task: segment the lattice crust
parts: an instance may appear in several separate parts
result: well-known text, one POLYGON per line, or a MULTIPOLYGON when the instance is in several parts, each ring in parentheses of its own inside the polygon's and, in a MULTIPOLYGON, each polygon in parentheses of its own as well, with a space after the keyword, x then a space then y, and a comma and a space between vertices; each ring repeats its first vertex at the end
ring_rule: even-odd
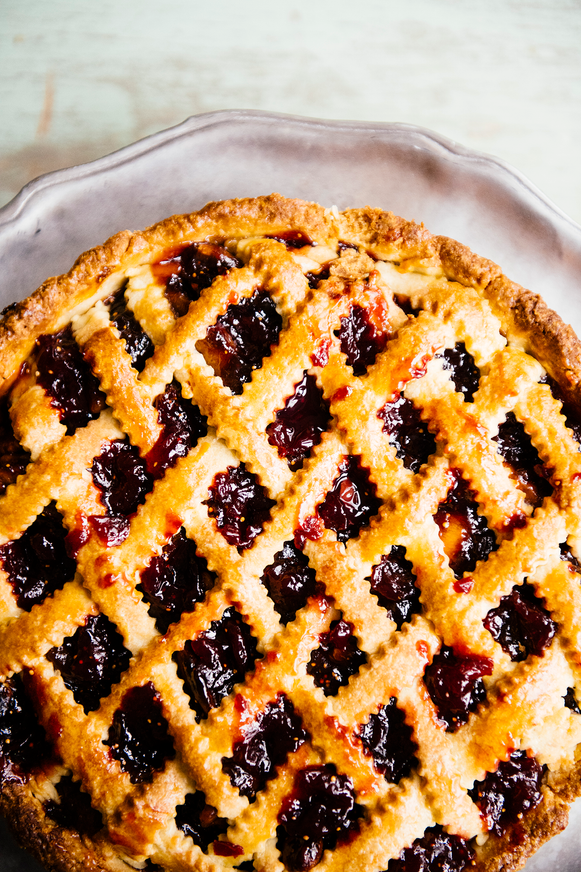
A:
POLYGON ((252 861, 257 872, 284 870, 277 842, 280 810, 304 768, 331 764, 350 779, 360 813, 358 832, 321 856, 317 872, 381 871, 434 824, 469 842, 479 869, 511 868, 566 822, 565 802, 577 794, 581 716, 562 702, 571 687, 581 693, 581 590, 574 566, 561 558, 562 544, 581 557, 581 455, 564 406, 544 377, 549 372, 570 405, 579 410, 580 346, 565 325, 536 298, 508 282, 497 267, 450 240, 432 236, 422 227, 371 208, 341 212, 276 196, 212 204, 197 214, 172 218, 140 234, 123 233, 79 259, 69 274, 47 282, 35 295, 6 314, 0 334, 0 368, 14 436, 31 457, 26 471, 0 496, 0 548, 22 538, 47 506, 54 504, 76 553, 76 572, 56 591, 28 609, 21 606, 0 549, 0 673, 3 681, 23 672, 34 689, 35 712, 53 747, 53 760, 4 784, 2 806, 25 841, 54 869, 124 869, 156 864, 168 872, 220 870, 252 861), (108 515, 92 471, 95 459, 116 440, 126 440, 146 459, 166 434, 157 400, 171 383, 207 417, 208 432, 151 483, 119 544, 105 544, 97 525, 108 515), (175 657, 234 607, 257 645, 254 669, 202 719, 191 706, 175 657), (267 293, 281 319, 281 332, 238 395, 225 385, 204 349, 208 331, 234 306, 247 306, 257 291, 267 293), (48 654, 99 614, 113 623, 131 660, 93 711, 84 711, 48 654), (289 700, 309 737, 273 771, 252 802, 234 786, 222 763, 281 692, 289 700), (153 683, 175 752, 145 783, 136 784, 105 742, 127 692, 153 683), (175 619, 163 636, 141 588, 142 574, 182 528, 216 580, 204 599, 175 619), (85 427, 68 428, 36 368, 37 338, 68 326, 104 397, 104 406, 85 427), (542 802, 526 815, 519 839, 486 834, 487 825, 469 790, 520 749, 544 766, 542 802), (447 731, 423 678, 426 668, 443 648, 491 659, 485 699, 455 731, 447 731), (259 536, 244 550, 228 542, 206 505, 217 475, 241 465, 258 479, 273 506, 259 536), (542 652, 514 662, 483 622, 525 579, 556 625, 555 636, 542 652), (269 438, 269 428, 307 372, 330 410, 326 431, 294 472, 269 438), (438 512, 457 481, 463 481, 496 546, 470 569, 457 573, 438 524, 438 512), (348 455, 357 458, 375 491, 380 510, 345 544, 319 513, 348 455), (416 748, 411 772, 394 784, 381 774, 359 736, 362 726, 395 696, 416 748), (165 287, 185 246, 206 241, 224 246, 237 264, 216 277, 179 317, 165 287), (265 570, 293 538, 316 573, 317 589, 285 626, 264 582, 265 570), (339 617, 348 623, 366 662, 333 695, 316 686, 309 666, 313 653, 339 617), (398 626, 369 586, 375 568, 394 546, 403 547, 420 591, 421 610, 398 626), (553 491, 534 506, 498 450, 497 437, 508 415, 515 415, 537 452, 553 491), (436 446, 416 472, 406 463, 378 413, 401 395, 413 404, 436 446), (91 838, 62 829, 46 810, 59 801, 58 784, 70 773, 102 816, 104 827, 91 838), (198 790, 227 822, 223 834, 204 851, 178 828, 175 809, 198 790), (355 375, 340 333, 356 307, 384 340, 363 374, 355 375), (139 372, 120 328, 111 318, 110 296, 118 293, 155 348, 139 372), (470 401, 456 388, 442 354, 463 342, 481 376, 470 401))

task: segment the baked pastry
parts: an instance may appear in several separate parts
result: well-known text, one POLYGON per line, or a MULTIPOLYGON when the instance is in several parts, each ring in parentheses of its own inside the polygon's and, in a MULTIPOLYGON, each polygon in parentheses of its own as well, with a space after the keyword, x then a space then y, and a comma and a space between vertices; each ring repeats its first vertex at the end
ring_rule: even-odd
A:
POLYGON ((210 204, 196 214, 173 217, 141 233, 121 232, 4 314, 0 336, 1 409, 0 586, 0 806, 21 839, 50 870, 211 870, 399 872, 517 869, 540 844, 566 825, 568 803, 580 792, 581 557, 580 346, 572 332, 539 298, 508 281, 496 265, 395 215, 370 208, 342 211, 277 196, 210 204))

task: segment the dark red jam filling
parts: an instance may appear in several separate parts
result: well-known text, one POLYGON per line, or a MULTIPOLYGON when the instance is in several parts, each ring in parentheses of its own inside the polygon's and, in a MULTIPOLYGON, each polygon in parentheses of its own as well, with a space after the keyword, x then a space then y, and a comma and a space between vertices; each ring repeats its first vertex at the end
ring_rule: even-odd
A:
POLYGON ((110 755, 119 761, 122 771, 128 773, 132 784, 152 782, 154 772, 163 770, 167 759, 172 759, 175 755, 173 741, 168 732, 168 724, 162 712, 161 698, 151 681, 142 686, 132 688, 124 694, 119 708, 115 713, 105 744, 111 747, 110 755))
POLYGON ((565 417, 566 425, 572 432, 574 439, 581 444, 581 416, 577 407, 567 399, 558 384, 550 376, 546 375, 539 381, 549 385, 552 394, 555 399, 562 403, 561 414, 565 417))
POLYGON ((316 580, 315 570, 310 567, 307 557, 299 550, 295 546, 293 542, 284 542, 283 549, 275 554, 273 563, 265 568, 261 581, 266 586, 278 612, 281 616, 281 621, 285 625, 295 617, 297 611, 305 605, 308 597, 313 596, 318 592, 319 586, 316 580))
POLYGON ((415 756, 418 747, 412 738, 412 728, 405 723, 405 713, 397 707, 396 697, 391 697, 388 703, 380 708, 378 713, 370 715, 368 723, 360 725, 359 736, 367 753, 372 756, 377 770, 384 775, 388 782, 396 783, 411 773, 412 769, 418 762, 415 756))
POLYGON ((577 574, 581 574, 581 564, 572 551, 567 542, 560 544, 560 559, 567 562, 570 564, 570 569, 577 574))
POLYGON ((465 401, 472 402, 474 394, 478 390, 480 377, 480 371, 476 366, 472 355, 467 351, 464 343, 457 343, 453 349, 447 349, 438 356, 442 358, 444 369, 450 371, 450 377, 454 384, 456 392, 461 392, 464 396, 465 401))
POLYGON ((425 670, 424 681, 431 697, 438 711, 438 717, 446 723, 447 732, 453 732, 467 722, 469 713, 475 711, 478 705, 486 701, 486 690, 481 676, 492 674, 494 664, 492 659, 477 655, 456 655, 452 648, 444 647, 439 654, 435 655, 432 662, 425 670))
POLYGON ((498 445, 498 451, 505 462, 511 468, 517 485, 524 493, 528 503, 535 507, 540 506, 544 498, 552 494, 553 489, 549 481, 550 471, 546 470, 522 423, 511 412, 507 414, 505 422, 499 426, 498 436, 492 438, 498 445))
POLYGON ((286 231, 276 234, 269 235, 266 237, 281 242, 289 249, 298 249, 307 246, 315 246, 317 243, 312 240, 309 236, 301 231, 292 230, 290 231, 286 231))
POLYGON ((4 782, 14 782, 23 783, 32 772, 40 768, 45 761, 51 757, 51 749, 43 729, 38 722, 32 703, 25 686, 26 675, 18 674, 0 683, 0 785, 4 782))
POLYGON ((323 689, 325 696, 336 695, 340 686, 347 684, 350 677, 358 672, 361 666, 366 660, 366 655, 358 648, 356 639, 352 632, 353 625, 341 619, 332 623, 329 631, 319 635, 319 647, 312 652, 310 660, 307 666, 307 671, 313 678, 315 684, 323 689))
POLYGON ((389 333, 377 329, 370 320, 366 309, 356 304, 351 309, 349 315, 341 318, 341 327, 336 333, 340 340, 341 351, 346 355, 348 364, 352 367, 355 376, 362 376, 367 372, 367 368, 373 364, 378 354, 384 350, 390 337, 389 333))
POLYGON ((245 464, 241 463, 238 467, 228 467, 227 471, 216 474, 213 484, 209 489, 209 499, 202 504, 208 505, 208 515, 216 520, 217 527, 228 543, 236 546, 240 552, 252 545, 255 539, 262 531, 264 523, 269 519, 271 510, 276 501, 270 499, 254 474, 246 470, 245 464))
POLYGON ((209 287, 218 276, 227 274, 230 270, 241 267, 242 263, 223 247, 217 244, 205 242, 193 243, 182 250, 180 254, 162 263, 160 267, 167 266, 171 272, 166 285, 166 296, 176 316, 180 317, 187 313, 191 301, 197 300, 204 289, 209 287))
POLYGON ((428 462, 429 457, 436 451, 436 441, 433 435, 429 432, 427 424, 422 421, 420 410, 412 402, 400 393, 396 391, 395 399, 386 403, 376 415, 383 421, 383 432, 387 433, 391 444, 396 448, 396 455, 402 461, 405 468, 417 473, 422 465, 428 462))
POLYGON ((489 830, 500 836, 504 833, 508 826, 517 822, 523 814, 537 806, 542 798, 541 787, 543 768, 534 758, 528 757, 525 751, 515 751, 507 761, 500 762, 496 772, 489 772, 483 781, 475 783, 469 794, 480 809, 483 818, 489 830))
POLYGON ((201 790, 195 793, 186 795, 184 804, 177 806, 176 811, 176 825, 185 835, 191 837, 196 845, 206 853, 210 844, 226 833, 229 825, 227 819, 219 817, 216 808, 207 804, 205 795, 201 790))
POLYGON ((408 317, 417 317, 422 310, 421 306, 419 307, 413 307, 411 301, 410 297, 403 294, 396 294, 395 297, 397 304, 408 317))
POLYGON ((109 308, 111 322, 115 325, 121 336, 125 341, 126 352, 130 355, 134 367, 141 373, 148 358, 154 353, 155 347, 150 338, 144 331, 132 312, 127 306, 124 287, 105 301, 109 308))
POLYGON ((228 608, 220 620, 212 622, 209 629, 201 633, 196 639, 186 642, 183 651, 175 653, 173 658, 178 667, 178 674, 190 699, 190 706, 196 713, 198 721, 206 717, 211 709, 217 707, 223 698, 231 693, 236 683, 243 681, 245 674, 252 669, 257 658, 257 643, 248 626, 234 608, 228 608))
POLYGON ((275 701, 269 703, 256 720, 244 728, 243 738, 233 745, 233 757, 222 757, 222 769, 229 775, 232 785, 239 790, 240 794, 254 801, 257 792, 263 789, 268 781, 276 775, 276 767, 280 766, 286 761, 287 755, 296 751, 309 737, 302 725, 301 719, 295 712, 291 701, 283 694, 279 694, 275 701))
POLYGON ((118 682, 122 673, 128 668, 131 654, 123 645, 123 639, 112 622, 103 614, 88 617, 84 626, 78 628, 73 636, 65 638, 62 645, 51 649, 47 654, 47 658, 61 674, 66 687, 73 692, 76 702, 83 706, 86 714, 99 708, 101 698, 108 695, 113 684, 118 682))
POLYGON ((326 527, 335 531, 339 541, 344 542, 358 535, 361 528, 368 525, 371 518, 377 514, 381 505, 381 500, 376 497, 376 486, 369 479, 369 471, 361 466, 359 456, 349 456, 340 464, 338 474, 331 489, 317 510, 326 527))
POLYGON ((327 428, 330 417, 329 408, 317 383, 315 377, 305 371, 302 379, 296 386, 294 394, 287 400, 284 408, 276 412, 276 420, 266 427, 269 443, 277 447, 279 456, 285 458, 293 471, 301 467, 305 458, 309 456, 311 449, 321 441, 321 435, 327 428))
POLYGON ((323 265, 319 271, 315 272, 310 272, 305 273, 310 289, 316 289, 320 281, 327 280, 330 274, 330 265, 323 265))
POLYGON ((510 656, 512 661, 524 661, 530 654, 541 656, 544 649, 550 645, 557 629, 557 625, 551 618, 549 613, 543 606, 542 601, 535 596, 533 587, 526 582, 520 586, 516 585, 510 594, 502 598, 498 607, 489 611, 483 623, 493 637, 510 656))
POLYGON ((452 570, 458 580, 466 572, 473 572, 478 561, 484 560, 498 547, 494 533, 488 528, 486 518, 478 513, 478 506, 474 499, 474 495, 458 470, 454 470, 454 483, 445 500, 441 502, 434 517, 439 529, 441 539, 452 570))
POLYGON ((60 827, 74 831, 92 838, 103 826, 102 814, 92 807, 90 796, 80 788, 80 782, 73 780, 72 776, 63 776, 56 786, 56 790, 60 801, 48 800, 43 805, 46 814, 60 827))
POLYGON ((347 776, 338 774, 334 765, 327 764, 319 766, 311 766, 297 773, 292 793, 284 799, 278 817, 277 846, 281 853, 281 860, 290 872, 306 872, 320 862, 325 849, 333 850, 338 844, 349 841, 359 830, 359 822, 363 809, 356 803, 352 780, 347 776))
POLYGON ((19 607, 27 611, 74 578, 76 567, 75 561, 68 557, 65 545, 66 530, 63 525, 61 516, 57 510, 55 504, 50 503, 18 540, 11 541, 0 547, 0 564, 7 574, 19 607))
POLYGON ((104 394, 100 390, 98 379, 93 375, 89 364, 84 358, 73 336, 71 328, 68 327, 58 333, 41 335, 36 343, 36 369, 38 373, 38 382, 45 390, 51 398, 52 404, 59 412, 61 421, 66 427, 69 434, 96 418, 105 407, 106 401, 104 394))
POLYGON ((564 697, 564 705, 576 714, 581 714, 581 709, 578 704, 574 687, 569 687, 565 696, 564 697))
POLYGON ((30 455, 15 438, 10 417, 6 398, 0 398, 0 496, 4 493, 7 487, 16 481, 17 477, 25 472, 27 466, 30 461, 30 455))
POLYGON ((465 840, 459 836, 445 833, 440 825, 427 829, 422 837, 415 840, 411 846, 403 850, 398 859, 393 859, 389 862, 387 872, 460 872, 471 867, 474 857, 474 853, 465 840))
POLYGON ((416 577, 413 571, 413 566, 405 557, 406 549, 400 545, 392 547, 390 553, 382 557, 380 563, 373 567, 370 579, 371 592, 377 596, 379 604, 386 609, 391 619, 395 621, 398 629, 414 614, 421 614, 420 591, 416 584, 416 577))
POLYGON ((107 511, 105 517, 94 516, 90 518, 91 524, 101 539, 109 546, 117 545, 124 541, 129 533, 129 517, 145 499, 152 486, 152 476, 148 473, 146 462, 139 454, 138 449, 126 440, 114 440, 108 444, 94 460, 91 468, 94 484, 100 491, 100 498, 107 511))
POLYGON ((149 607, 149 614, 155 619, 157 628, 162 633, 166 633, 171 623, 178 621, 183 612, 191 612, 197 603, 205 599, 206 592, 214 586, 216 575, 208 570, 206 561, 202 556, 198 556, 196 543, 187 537, 183 527, 164 548, 161 555, 152 557, 150 564, 141 572, 141 579, 136 588, 143 593, 143 598, 149 607))
POLYGON ((208 329, 205 340, 198 344, 207 361, 233 394, 242 394, 243 384, 251 380, 252 372, 262 366, 263 359, 271 354, 271 349, 278 341, 282 325, 282 319, 268 293, 257 289, 251 297, 245 297, 237 304, 231 304, 223 315, 218 316, 216 323, 208 329))
POLYGON ((165 391, 155 399, 154 405, 158 412, 158 422, 163 428, 160 436, 146 458, 147 469, 155 479, 160 478, 168 468, 173 467, 179 458, 186 456, 197 443, 198 439, 207 434, 207 417, 202 415, 198 407, 182 396, 179 383, 175 382, 166 387, 165 391))

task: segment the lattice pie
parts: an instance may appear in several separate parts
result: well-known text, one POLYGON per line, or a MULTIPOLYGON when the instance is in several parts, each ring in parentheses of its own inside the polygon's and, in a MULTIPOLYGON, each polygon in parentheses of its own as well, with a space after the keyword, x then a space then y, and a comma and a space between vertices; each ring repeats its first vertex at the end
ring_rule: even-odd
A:
POLYGON ((192 215, 173 217, 141 233, 121 232, 5 313, 0 332, 0 806, 24 843, 52 870, 251 870, 259 872, 417 872, 513 869, 567 822, 567 806, 581 790, 581 482, 580 345, 570 329, 536 297, 459 244, 375 208, 339 211, 276 196, 215 203, 192 215))

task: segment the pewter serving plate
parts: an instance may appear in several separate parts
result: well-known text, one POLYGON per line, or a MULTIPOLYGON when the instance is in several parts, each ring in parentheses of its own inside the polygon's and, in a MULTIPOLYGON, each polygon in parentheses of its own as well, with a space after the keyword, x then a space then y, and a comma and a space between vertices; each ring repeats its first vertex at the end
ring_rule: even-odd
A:
MULTIPOLYGON (((122 229, 141 229, 174 213, 194 211, 210 200, 278 193, 340 207, 373 205, 424 223, 431 232, 451 236, 499 264, 508 277, 538 293, 581 335, 581 229, 518 172, 500 161, 462 147, 433 132, 410 125, 327 121, 247 111, 226 111, 192 117, 180 125, 157 134, 89 164, 51 173, 29 183, 0 213, 0 308, 29 295, 45 278, 68 270, 78 255, 122 229)), ((548 867, 563 872, 581 872, 581 800, 573 805, 568 829, 542 848, 526 866, 526 872, 544 872, 548 867)), ((42 872, 41 867, 18 848, 0 821, 0 866, 3 872, 42 872)))

